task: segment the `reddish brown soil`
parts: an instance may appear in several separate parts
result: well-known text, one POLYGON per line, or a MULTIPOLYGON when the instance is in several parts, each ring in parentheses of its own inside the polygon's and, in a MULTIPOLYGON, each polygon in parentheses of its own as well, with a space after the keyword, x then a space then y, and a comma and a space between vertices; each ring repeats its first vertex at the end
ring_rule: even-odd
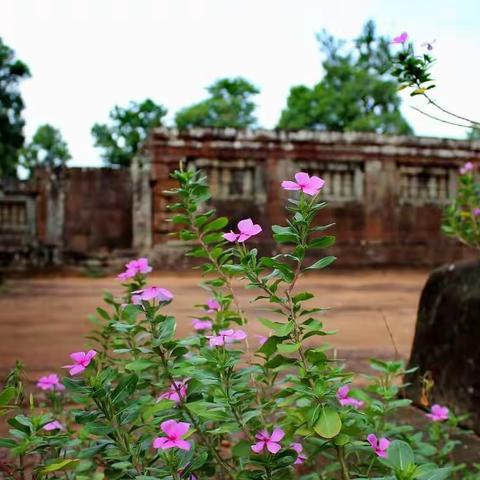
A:
MULTIPOLYGON (((108 290, 120 294, 119 282, 112 278, 93 279, 80 277, 54 278, 44 277, 31 279, 11 279, 0 288, 0 373, 1 377, 14 365, 15 359, 21 359, 26 365, 32 378, 36 378, 40 373, 59 370, 68 360, 68 353, 84 348, 84 338, 91 326, 86 317, 102 304, 102 292, 108 290)), ((300 281, 299 291, 309 290, 317 295, 312 304, 333 309, 325 313, 325 323, 328 330, 339 330, 337 335, 324 338, 337 349, 337 357, 348 359, 351 367, 357 370, 363 370, 365 360, 371 355, 394 356, 394 350, 382 317, 387 318, 401 356, 408 357, 413 336, 417 306, 421 290, 427 276, 426 271, 342 271, 308 276, 300 281)), ((199 278, 193 275, 165 273, 151 277, 151 283, 170 288, 175 295, 174 301, 168 308, 177 318, 179 336, 191 329, 191 316, 199 312, 192 305, 206 302, 207 294, 197 286, 199 278)), ((249 302, 251 291, 238 287, 238 294, 241 303, 251 319, 248 329, 253 344, 256 340, 254 334, 265 333, 265 329, 254 318, 269 315, 261 305, 252 306, 249 302)))

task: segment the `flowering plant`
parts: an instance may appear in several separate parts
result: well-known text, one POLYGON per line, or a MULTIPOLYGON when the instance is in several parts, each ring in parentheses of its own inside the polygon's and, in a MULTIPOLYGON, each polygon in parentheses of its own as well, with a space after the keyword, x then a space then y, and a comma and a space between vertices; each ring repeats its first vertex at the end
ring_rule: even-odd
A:
MULTIPOLYGON (((447 110, 431 97, 429 91, 435 87, 431 72, 431 68, 435 61, 431 53, 434 42, 424 42, 422 46, 424 51, 420 54, 416 53, 413 44, 408 42, 409 35, 405 32, 394 38, 392 43, 402 45, 395 58, 392 73, 401 84, 400 89, 411 88, 411 96, 423 96, 431 106, 441 113, 442 117, 435 116, 416 107, 411 107, 421 113, 441 122, 470 129, 470 136, 473 140, 480 135, 480 122, 470 119, 447 110)), ((460 169, 459 174, 458 189, 456 197, 444 212, 444 218, 442 229, 446 235, 455 237, 463 243, 476 248, 480 248, 480 185, 476 180, 474 163, 468 161, 460 169)))
POLYGON ((415 47, 413 43, 409 41, 409 36, 407 32, 403 32, 402 34, 394 38, 392 43, 402 46, 394 58, 391 72, 393 76, 397 78, 400 83, 399 90, 410 89, 410 96, 420 96, 424 98, 429 106, 433 107, 437 111, 433 113, 426 112, 416 107, 411 107, 420 113, 443 123, 470 129, 473 138, 479 137, 480 129, 480 121, 468 118, 446 109, 430 96, 430 91, 436 87, 431 74, 431 69, 435 62, 432 52, 434 48, 435 40, 424 42, 420 46, 423 51, 420 53, 415 52, 415 47))
POLYGON ((475 165, 468 161, 460 170, 457 195, 453 202, 447 207, 444 213, 444 219, 442 229, 446 235, 455 237, 463 243, 472 247, 480 249, 480 183, 477 182, 475 176, 475 165))
POLYGON ((273 226, 273 237, 283 253, 273 256, 261 256, 253 246, 256 236, 263 234, 261 226, 248 218, 238 224, 238 233, 225 231, 229 220, 204 207, 210 196, 204 177, 198 172, 179 170, 173 176, 179 187, 168 193, 174 198, 171 208, 179 237, 193 245, 188 255, 201 260, 208 297, 193 321, 192 334, 184 339, 175 337, 176 319, 168 313, 170 303, 176 301, 175 293, 161 286, 146 285, 150 268, 144 258, 129 263, 119 278, 126 289, 122 299, 106 294, 107 309, 97 308, 96 329, 89 338, 93 348, 71 354, 72 363, 65 367, 70 375, 60 379, 56 373, 39 379, 39 395, 31 396, 29 406, 24 406, 22 381, 19 367, 10 375, 0 396, 0 412, 9 416, 10 438, 0 439, 0 447, 9 448, 10 459, 0 464, 3 477, 9 480, 59 478, 80 480, 231 479, 245 480, 294 479, 314 480, 367 478, 437 480, 463 477, 464 467, 454 464, 448 455, 455 444, 448 438, 458 419, 446 409, 436 404, 425 418, 432 426, 429 432, 414 432, 412 427, 395 423, 398 410, 407 407, 410 401, 399 397, 404 371, 403 362, 371 360, 376 373, 362 389, 355 385, 354 378, 329 352, 322 317, 324 310, 315 304, 311 293, 298 290, 298 279, 307 272, 324 269, 336 259, 330 255, 309 262, 310 254, 332 245, 334 240, 316 220, 318 212, 327 205, 318 198, 324 181, 300 172, 293 181, 284 181, 283 189, 294 192, 287 202, 288 217, 284 225, 273 226), (259 319, 271 334, 255 343, 248 337, 247 318, 233 286, 234 279, 256 293, 253 300, 271 308, 268 317, 259 319))

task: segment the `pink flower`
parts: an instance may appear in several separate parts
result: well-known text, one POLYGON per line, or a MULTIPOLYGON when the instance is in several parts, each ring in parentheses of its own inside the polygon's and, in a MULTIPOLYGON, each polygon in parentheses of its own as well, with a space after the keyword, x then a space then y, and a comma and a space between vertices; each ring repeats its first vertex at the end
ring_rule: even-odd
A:
POLYGON ((213 313, 221 310, 221 306, 219 302, 214 298, 212 298, 207 301, 207 305, 208 309, 207 308, 207 313, 213 313))
POLYGON ((281 445, 278 442, 282 440, 285 434, 281 428, 275 428, 270 436, 266 429, 262 430, 256 434, 256 437, 259 441, 251 446, 252 452, 259 453, 266 447, 270 453, 275 454, 281 449, 281 445))
POLYGON ((447 420, 449 417, 449 410, 447 407, 441 406, 437 404, 433 404, 431 408, 430 413, 426 414, 426 416, 435 422, 439 422, 447 420))
POLYGON ((70 354, 70 358, 76 363, 70 365, 66 365, 61 368, 69 368, 70 375, 76 375, 84 371, 88 366, 97 353, 95 350, 90 350, 87 352, 75 352, 70 354))
POLYGON ((186 435, 190 427, 190 424, 185 422, 178 422, 174 420, 168 420, 161 423, 160 428, 167 435, 164 437, 156 437, 153 442, 153 448, 165 450, 172 448, 178 448, 182 450, 190 450, 191 446, 191 443, 181 438, 186 435))
POLYGON ((180 403, 181 399, 185 398, 187 394, 187 386, 188 379, 180 381, 176 381, 170 386, 169 390, 161 394, 157 400, 164 399, 170 400, 176 403, 180 403))
POLYGON ((263 335, 256 335, 256 337, 260 346, 262 346, 268 339, 268 337, 263 335))
POLYGON ((315 176, 310 177, 307 173, 303 172, 299 172, 295 174, 295 178, 296 182, 290 181, 283 181, 281 185, 283 189, 288 190, 298 191, 300 190, 304 193, 308 195, 313 196, 317 195, 324 185, 325 181, 319 177, 315 176))
POLYGON ((139 274, 146 274, 151 272, 153 268, 148 265, 148 258, 140 258, 129 262, 125 266, 126 270, 118 275, 117 278, 124 281, 134 277, 139 274))
POLYGON ((253 236, 259 234, 262 230, 261 226, 257 224, 254 224, 251 218, 250 218, 239 221, 237 225, 239 233, 234 233, 233 231, 223 234, 223 238, 229 242, 233 242, 237 241, 240 242, 244 242, 253 236))
POLYGON ((219 331, 218 335, 207 335, 206 338, 208 338, 210 347, 221 346, 245 339, 247 337, 246 333, 242 330, 226 329, 228 330, 223 330, 219 331))
POLYGON ((392 43, 395 44, 403 44, 408 40, 409 36, 407 32, 403 32, 398 36, 393 38, 392 43))
POLYGON ((307 458, 303 453, 302 455, 303 447, 300 443, 291 443, 289 447, 298 453, 297 458, 294 464, 303 464, 304 462, 307 458))
POLYGON ((61 391, 65 390, 65 386, 61 383, 58 374, 48 374, 50 375, 40 377, 37 383, 37 387, 43 390, 56 391, 61 391))
POLYGON ((475 216, 479 216, 480 214, 480 208, 475 208, 473 211, 473 215, 475 216))
POLYGON ((367 438, 368 441, 378 457, 387 458, 387 450, 390 444, 390 442, 387 438, 383 438, 377 439, 376 435, 374 434, 369 434, 367 438))
POLYGON ((472 162, 466 162, 459 170, 461 175, 464 175, 470 172, 474 169, 474 166, 472 162))
POLYGON ((205 330, 209 330, 211 329, 213 324, 210 320, 203 320, 195 318, 192 321, 193 328, 198 331, 205 330))
POLYGON ((56 429, 61 430, 64 428, 62 424, 59 421, 55 420, 44 425, 43 428, 43 429, 47 431, 58 430, 56 429))
POLYGON ((193 318, 192 324, 194 329, 198 331, 205 330, 210 330, 212 327, 212 322, 208 320, 194 319, 193 318))
POLYGON ((164 288, 153 286, 143 289, 132 292, 131 300, 133 304, 140 304, 144 301, 157 300, 160 302, 167 302, 173 300, 173 294, 168 290, 164 288))
POLYGON ((344 385, 337 390, 336 397, 337 399, 342 406, 351 406, 354 408, 358 409, 363 407, 364 402, 353 397, 349 397, 349 393, 350 389, 348 385, 344 385))

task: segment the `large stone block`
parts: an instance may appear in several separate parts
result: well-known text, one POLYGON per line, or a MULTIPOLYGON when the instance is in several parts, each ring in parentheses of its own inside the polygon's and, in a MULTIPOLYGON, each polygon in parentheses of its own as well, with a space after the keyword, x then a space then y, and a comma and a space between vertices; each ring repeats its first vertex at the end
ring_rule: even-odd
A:
POLYGON ((480 433, 480 261, 444 265, 432 272, 421 295, 414 341, 409 365, 419 369, 407 378, 411 385, 408 390, 408 394, 414 401, 422 403, 423 380, 426 376, 434 380, 434 387, 430 395, 430 403, 439 403, 447 406, 458 414, 469 413, 468 426, 480 433))

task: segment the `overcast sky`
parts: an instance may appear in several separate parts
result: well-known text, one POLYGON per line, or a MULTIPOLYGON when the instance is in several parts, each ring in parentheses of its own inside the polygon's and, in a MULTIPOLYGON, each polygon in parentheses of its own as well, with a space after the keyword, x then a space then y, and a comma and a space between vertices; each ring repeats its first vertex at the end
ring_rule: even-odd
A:
MULTIPOLYGON (((145 0, 0 0, 0 35, 31 68, 32 78, 24 82, 21 88, 26 104, 27 136, 31 135, 41 123, 50 123, 61 129, 74 157, 72 165, 101 165, 99 151, 94 149, 90 130, 93 123, 106 121, 111 107, 150 97, 168 107, 170 120, 176 110, 204 98, 206 86, 222 76, 244 76, 262 89, 257 98, 259 125, 270 128, 276 124, 291 86, 297 84, 313 85, 321 78, 321 58, 314 34, 324 28, 336 36, 350 39, 356 36, 367 19, 374 18, 381 33, 392 36, 406 30, 417 43, 437 39, 435 54, 438 61, 433 73, 439 84, 434 96, 445 106, 467 116, 480 117, 479 68, 480 30, 480 0, 145 0)), ((408 105, 418 105, 418 100, 405 97, 403 110, 417 134, 464 138, 465 130, 440 124, 413 111, 408 105)))

